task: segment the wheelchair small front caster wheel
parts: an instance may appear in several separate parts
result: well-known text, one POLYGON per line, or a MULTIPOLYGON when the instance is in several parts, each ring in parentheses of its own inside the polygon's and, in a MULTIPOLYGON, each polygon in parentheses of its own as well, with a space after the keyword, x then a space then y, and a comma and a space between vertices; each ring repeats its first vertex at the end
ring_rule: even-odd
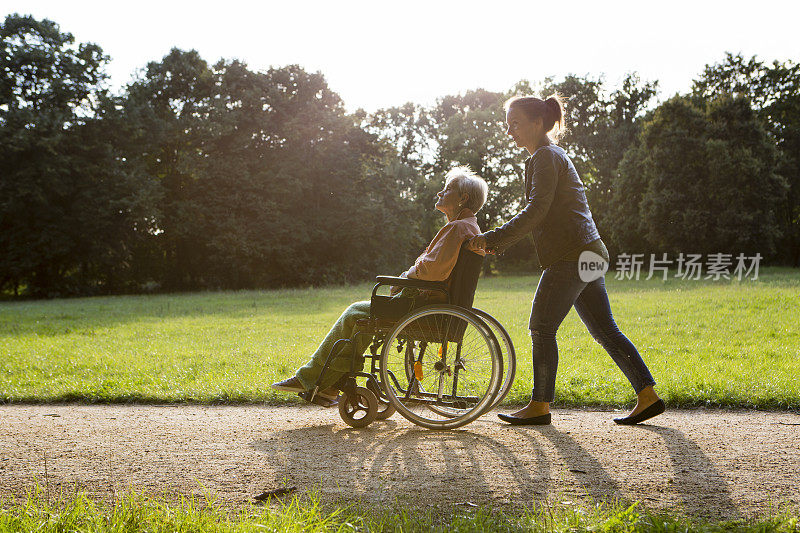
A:
MULTIPOLYGON (((382 393, 372 380, 367 380, 367 388, 375 395, 378 400, 378 409, 376 419, 381 420, 385 420, 391 417, 396 412, 396 408, 387 399, 386 401, 382 399, 382 393)), ((383 393, 384 397, 385 393, 383 393)))
POLYGON ((367 426, 376 419, 378 412, 378 400, 375 394, 365 387, 355 387, 351 393, 343 392, 339 400, 339 412, 342 419, 349 425, 355 428, 362 428, 367 426))

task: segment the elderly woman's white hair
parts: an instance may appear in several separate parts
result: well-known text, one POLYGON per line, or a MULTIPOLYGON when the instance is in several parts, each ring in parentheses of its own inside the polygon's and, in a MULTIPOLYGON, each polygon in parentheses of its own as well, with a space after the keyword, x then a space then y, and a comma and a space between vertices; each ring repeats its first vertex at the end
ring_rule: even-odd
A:
POLYGON ((488 192, 488 186, 484 179, 479 176, 467 166, 457 166, 448 171, 445 178, 445 185, 454 182, 458 190, 459 195, 468 194, 468 198, 463 207, 470 209, 473 213, 477 213, 482 207, 486 200, 488 192))

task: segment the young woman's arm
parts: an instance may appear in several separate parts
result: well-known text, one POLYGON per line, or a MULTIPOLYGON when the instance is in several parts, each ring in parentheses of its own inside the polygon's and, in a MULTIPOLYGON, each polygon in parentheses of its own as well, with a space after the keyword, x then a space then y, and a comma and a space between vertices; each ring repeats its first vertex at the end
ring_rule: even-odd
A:
POLYGON ((537 151, 531 163, 533 167, 531 187, 528 197, 528 202, 524 209, 510 220, 501 226, 485 233, 487 247, 499 253, 528 234, 542 222, 546 215, 554 198, 558 177, 558 171, 557 160, 554 153, 548 149, 537 151))

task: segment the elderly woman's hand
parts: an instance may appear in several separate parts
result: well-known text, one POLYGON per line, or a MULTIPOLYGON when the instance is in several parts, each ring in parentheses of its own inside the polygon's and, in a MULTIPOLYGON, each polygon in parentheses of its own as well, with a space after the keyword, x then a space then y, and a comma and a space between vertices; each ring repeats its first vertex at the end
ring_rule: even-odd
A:
POLYGON ((486 253, 493 253, 493 251, 487 248, 487 243, 484 234, 479 234, 470 239, 468 246, 470 250, 477 251, 483 251, 486 253))
POLYGON ((470 250, 477 251, 483 251, 486 246, 486 240, 483 234, 478 234, 470 239, 468 246, 470 250))

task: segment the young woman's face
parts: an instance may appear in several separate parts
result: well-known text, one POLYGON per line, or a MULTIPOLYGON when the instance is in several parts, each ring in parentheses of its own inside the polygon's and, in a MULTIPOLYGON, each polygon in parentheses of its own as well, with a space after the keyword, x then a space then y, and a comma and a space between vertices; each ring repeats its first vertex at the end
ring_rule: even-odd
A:
POLYGON ((517 147, 528 148, 535 147, 545 133, 543 130, 542 121, 540 118, 534 120, 530 120, 523 111, 517 108, 511 107, 506 114, 506 121, 507 127, 506 132, 515 142, 517 147))
POLYGON ((460 204, 464 201, 458 191, 458 187, 455 181, 450 181, 437 195, 438 200, 435 206, 436 209, 442 212, 450 219, 454 218, 461 209, 460 204))

